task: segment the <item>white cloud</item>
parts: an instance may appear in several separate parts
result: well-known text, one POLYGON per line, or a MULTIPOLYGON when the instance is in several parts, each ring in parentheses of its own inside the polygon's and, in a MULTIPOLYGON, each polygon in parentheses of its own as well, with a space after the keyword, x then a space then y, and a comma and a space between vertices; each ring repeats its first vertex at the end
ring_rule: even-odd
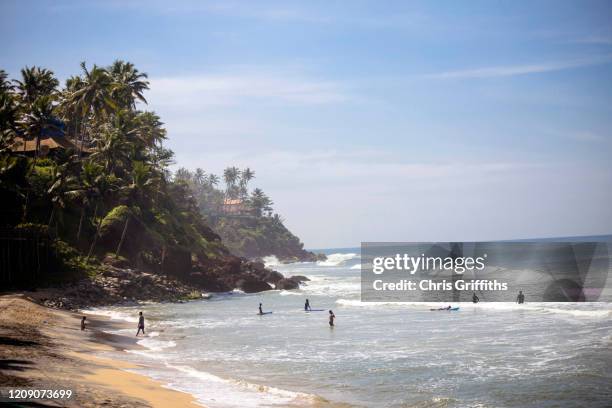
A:
POLYGON ((189 76, 151 78, 151 90, 147 96, 157 106, 176 106, 182 109, 203 106, 222 106, 233 105, 250 100, 257 102, 266 102, 302 104, 326 104, 344 102, 351 98, 342 85, 337 82, 281 73, 269 73, 247 72, 232 74, 201 74, 189 76))
POLYGON ((485 67, 460 70, 454 70, 436 73, 427 74, 422 77, 432 79, 469 79, 484 78, 507 77, 558 71, 595 65, 606 64, 612 62, 612 55, 600 56, 562 61, 538 63, 532 64, 485 67))

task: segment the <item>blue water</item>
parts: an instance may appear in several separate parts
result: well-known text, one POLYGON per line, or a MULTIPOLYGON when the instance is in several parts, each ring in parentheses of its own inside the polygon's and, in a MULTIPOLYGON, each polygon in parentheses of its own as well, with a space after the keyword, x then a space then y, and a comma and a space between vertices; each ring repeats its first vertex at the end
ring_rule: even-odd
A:
POLYGON ((180 304, 154 304, 137 307, 114 307, 96 312, 135 322, 139 309, 146 315, 149 337, 140 341, 145 348, 122 357, 144 365, 138 371, 192 394, 208 407, 316 406, 417 407, 605 407, 612 399, 612 303, 552 303, 516 305, 509 303, 460 304, 459 312, 431 312, 428 308, 440 306, 417 303, 360 303, 360 261, 357 249, 328 251, 334 254, 325 262, 273 266, 285 275, 305 275, 312 280, 297 291, 273 291, 250 295, 239 293, 216 295, 211 299, 180 304), (313 307, 326 311, 305 313, 302 308, 307 297, 313 307), (331 308, 337 317, 335 329, 329 328, 327 312, 331 308), (260 302, 271 315, 257 316, 257 307, 260 302))

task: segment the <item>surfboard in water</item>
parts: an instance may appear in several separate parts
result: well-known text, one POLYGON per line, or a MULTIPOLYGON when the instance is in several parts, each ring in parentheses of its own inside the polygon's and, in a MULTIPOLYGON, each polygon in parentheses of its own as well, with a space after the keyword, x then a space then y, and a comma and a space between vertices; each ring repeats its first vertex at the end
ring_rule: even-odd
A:
POLYGON ((446 309, 448 308, 431 309, 429 310, 432 311, 457 311, 461 308, 457 307, 452 307, 454 308, 446 309))
POLYGON ((274 313, 270 311, 270 312, 257 313, 257 315, 266 315, 274 313))
POLYGON ((312 309, 308 310, 305 310, 305 312, 314 312, 325 311, 325 309, 312 309))

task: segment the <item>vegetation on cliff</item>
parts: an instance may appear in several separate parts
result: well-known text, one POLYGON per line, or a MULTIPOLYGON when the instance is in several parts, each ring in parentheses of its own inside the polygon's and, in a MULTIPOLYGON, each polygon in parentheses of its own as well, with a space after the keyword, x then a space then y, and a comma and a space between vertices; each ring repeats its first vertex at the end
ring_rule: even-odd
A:
POLYGON ((52 71, 37 67, 23 68, 20 80, 9 81, 5 71, 0 71, 0 198, 3 208, 0 218, 0 227, 4 232, 1 244, 8 255, 2 267, 2 280, 15 283, 15 270, 31 274, 31 281, 40 282, 42 273, 64 273, 66 265, 75 265, 85 275, 106 259, 124 259, 130 266, 157 273, 169 274, 211 290, 228 290, 249 280, 259 280, 253 287, 264 288, 263 275, 269 272, 232 256, 219 237, 207 224, 200 211, 201 205, 180 175, 173 177, 169 169, 174 154, 163 145, 167 135, 160 118, 152 111, 139 110, 147 103, 143 93, 149 88, 146 74, 139 72, 130 62, 117 61, 107 67, 81 65, 81 73, 68 79, 62 89, 52 71), (51 267, 52 263, 41 263, 41 255, 59 259, 64 266, 51 267), (35 259, 34 268, 23 263, 26 256, 35 259), (28 248, 22 242, 32 242, 28 248), (27 234, 21 232, 29 225, 27 234))
POLYGON ((259 187, 249 191, 249 182, 255 178, 255 172, 248 168, 241 170, 236 167, 228 167, 223 171, 224 188, 219 186, 219 176, 210 174, 199 168, 193 172, 181 167, 176 173, 174 180, 182 182, 190 188, 202 214, 215 232, 219 234, 227 248, 235 255, 250 258, 259 258, 272 255, 284 261, 313 261, 318 259, 317 255, 305 250, 300 239, 287 229, 281 216, 274 212, 273 202, 259 187))

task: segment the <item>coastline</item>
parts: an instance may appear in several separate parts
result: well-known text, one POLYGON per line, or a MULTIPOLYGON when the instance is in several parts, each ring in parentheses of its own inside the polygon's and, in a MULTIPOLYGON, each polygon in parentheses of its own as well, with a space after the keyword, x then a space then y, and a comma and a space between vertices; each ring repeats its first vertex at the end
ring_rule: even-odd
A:
POLYGON ((71 389, 75 395, 71 399, 54 401, 38 401, 48 406, 91 407, 103 405, 109 407, 133 406, 162 407, 172 406, 191 407, 201 406, 192 395, 167 388, 163 384, 143 375, 127 371, 138 366, 116 359, 97 356, 100 352, 139 349, 135 338, 106 333, 103 329, 115 329, 127 326, 123 323, 113 322, 100 316, 84 314, 88 317, 88 327, 83 333, 80 329, 80 314, 44 307, 21 295, 1 295, 0 308, 3 312, 0 316, 0 360, 4 360, 0 372, 0 382, 4 387, 48 389, 71 389))

